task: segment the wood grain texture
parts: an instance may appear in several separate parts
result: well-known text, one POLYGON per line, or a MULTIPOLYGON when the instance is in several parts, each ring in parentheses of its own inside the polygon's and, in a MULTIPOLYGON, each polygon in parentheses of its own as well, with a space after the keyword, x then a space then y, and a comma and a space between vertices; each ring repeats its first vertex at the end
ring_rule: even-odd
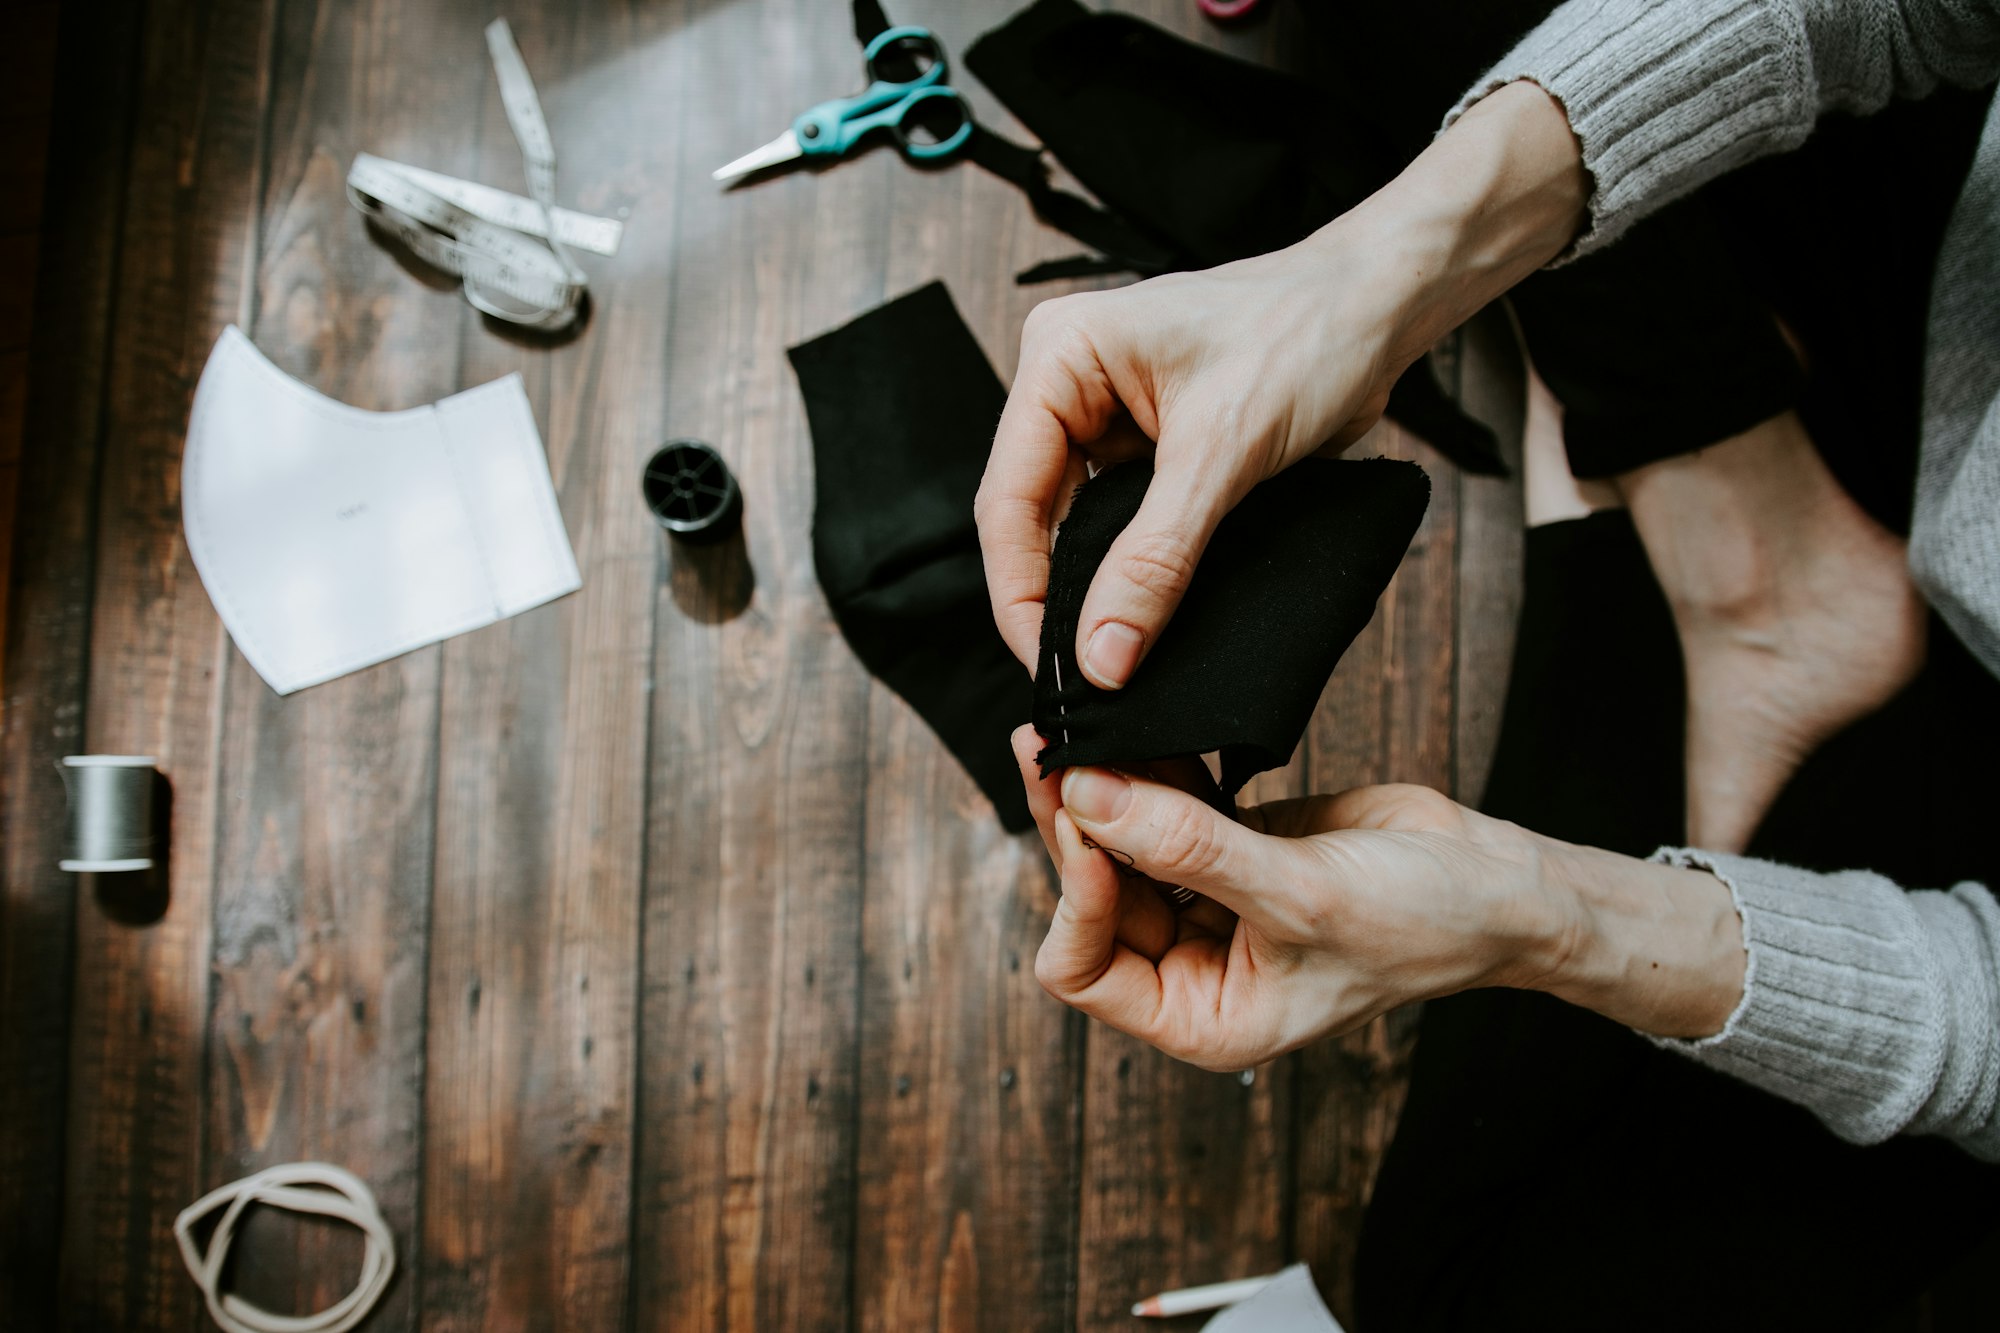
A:
MULTIPOLYGON (((648 682, 656 546, 637 493, 639 451, 661 420, 657 385, 669 295, 659 233, 675 141, 633 130, 656 85, 646 65, 657 20, 610 4, 517 13, 511 21, 557 142, 566 197, 600 212, 634 214, 629 244, 615 261, 596 262, 590 324, 572 339, 549 341, 514 336, 467 315, 461 325, 464 385, 521 372, 535 409, 583 581, 582 591, 444 645, 436 876, 431 945, 424 1226, 420 1246, 426 1328, 619 1328, 627 1317, 641 887, 645 831, 648 682)), ((456 42, 480 81, 449 122, 456 133, 477 127, 470 175, 517 188, 523 170, 478 33, 484 14, 464 13, 456 42)))
POLYGON ((138 36, 136 4, 109 4, 89 12, 70 5, 61 59, 40 132, 51 151, 73 167, 51 184, 34 224, 38 230, 38 292, 32 311, 32 342, 7 362, 21 376, 1 397, 16 411, 19 500, 0 514, 0 539, 11 553, 0 682, 0 1014, 0 1202, 0 1324, 24 1328, 54 1328, 63 1202, 72 973, 79 880, 57 869, 65 828, 65 797, 54 766, 61 755, 82 749, 106 349, 111 332, 116 248, 130 130, 131 80, 138 36), (86 30, 94 40, 86 53, 78 34, 86 30))
MULTIPOLYGON (((1040 838, 1004 836, 975 785, 895 693, 877 681, 871 686, 865 876, 864 955, 855 1250, 857 1321, 861 1328, 1054 1329, 1071 1325, 1077 1237, 1076 1174, 1085 1024, 1047 997, 1033 978, 1033 960, 1056 896, 1040 838)), ((1012 274, 1045 257, 1073 252, 1076 243, 1038 224, 1011 187, 978 169, 918 174, 893 163, 884 175, 890 292, 901 292, 948 272, 954 302, 1004 377, 1011 372, 1021 321, 1047 292, 1017 287, 1012 274)), ((941 32, 969 33, 984 25, 968 5, 897 5, 941 32)))
MULTIPOLYGON (((1077 1317, 1079 1329, 1130 1328, 1130 1304, 1156 1290, 1270 1272, 1287 1260, 1291 1250, 1293 1062, 1288 1059, 1255 1071, 1254 1082, 1199 1071, 1093 1025, 1089 1032, 1083 1111, 1077 1317)), ((1204 19, 1196 7, 1171 0, 1148 0, 1118 7, 1185 37, 1261 63, 1286 65, 1293 53, 1293 15, 1246 27, 1217 26, 1204 19)), ((1295 766, 1288 774, 1265 779, 1246 800, 1295 793, 1308 770, 1295 766)))
MULTIPOLYGON (((223 694, 219 783, 230 796, 219 809, 213 917, 208 1122, 203 1188, 218 1186, 274 1164, 300 1160, 336 1161, 368 1181, 397 1235, 415 1234, 421 1170, 426 958, 437 758, 439 654, 429 648, 286 698, 277 695, 232 651, 223 694)), ((452 152, 450 125, 478 70, 468 62, 461 77, 416 78, 415 53, 478 35, 427 20, 428 8, 336 1, 285 6, 277 36, 267 173, 257 229, 260 245, 248 333, 281 368, 332 397, 365 409, 396 410, 433 400, 459 387, 458 357, 450 353, 463 308, 452 299, 403 300, 411 279, 381 252, 344 196, 345 165, 354 152, 397 140, 415 156, 452 152), (397 97, 355 98, 351 90, 395 63, 407 51, 397 97), (443 143, 418 145, 407 137, 433 125, 443 143)), ((264 1215, 254 1214, 238 1242, 237 1289, 271 1311, 324 1309, 351 1286, 361 1247, 353 1229, 264 1215)), ((412 1326, 421 1285, 406 1278, 394 1285, 377 1316, 392 1326, 412 1326)))
POLYGON ((1525 419, 1525 368, 1512 318, 1498 302, 1470 321, 1455 341, 1456 353, 1445 368, 1465 410, 1494 428, 1513 475, 1503 478, 1459 476, 1459 530, 1455 630, 1454 749, 1453 796, 1474 807, 1481 801, 1499 731, 1521 602, 1524 537, 1520 438, 1525 419))
POLYGON ((125 203, 107 393, 85 742, 95 752, 155 755, 174 792, 164 911, 147 925, 110 910, 109 896, 132 891, 126 877, 103 877, 94 899, 80 902, 62 1277, 66 1322, 79 1328, 186 1326, 200 1305, 171 1238, 171 1223, 201 1185, 212 898, 225 637, 182 543, 178 499, 182 435, 195 378, 220 327, 245 317, 255 256, 253 219, 259 194, 272 15, 264 0, 149 5, 145 11, 135 124, 125 203))
MULTIPOLYGON (((1257 1071, 1252 1081, 1200 1073, 1089 1025, 1039 992, 1031 966, 1055 893, 1038 840, 1003 836, 975 787, 906 704, 860 669, 832 622, 811 568, 812 447, 785 348, 939 276, 1005 379, 1029 308, 1080 283, 1022 290, 1012 273, 1079 247, 1035 221, 1015 191, 965 163, 919 172, 885 148, 721 192, 707 171, 776 133, 802 100, 854 88, 860 67, 845 7, 789 0, 533 3, 509 13, 559 148, 562 201, 628 221, 620 255, 582 258, 594 281, 590 321, 574 339, 527 339, 474 316, 454 290, 372 241, 340 196, 346 162, 361 148, 519 190, 520 170, 479 34, 485 11, 374 0, 169 0, 123 19, 140 77, 114 82, 91 176, 55 203, 106 220, 43 258, 101 297, 36 333, 33 354, 62 387, 28 405, 88 466, 78 475, 29 461, 21 482, 37 507, 13 549, 50 562, 8 606, 9 645, 32 661, 5 676, 6 995, 58 1010, 67 1000, 69 880, 51 872, 62 802, 34 767, 80 746, 159 751, 176 783, 172 894, 159 921, 132 927, 81 904, 74 1029, 37 1042, 0 1032, 0 1072, 69 1065, 70 1112, 20 1109, 68 1132, 61 1266, 69 1326, 190 1329, 204 1318, 170 1244, 172 1214, 204 1188, 286 1157, 325 1157, 361 1171, 384 1201, 405 1267, 374 1324, 387 1329, 1123 1329, 1139 1295, 1312 1258, 1332 1295, 1400 1092, 1407 1019, 1257 1071), (519 371, 536 411, 585 589, 522 616, 282 700, 270 694, 223 637, 179 541, 178 462, 191 386, 218 329, 234 318, 289 372, 360 407, 403 407, 519 371), (742 541, 701 552, 670 546, 637 500, 639 467, 660 441, 689 434, 719 447, 748 497, 742 541), (54 964, 10 965, 55 938, 54 964), (109 370, 101 428, 95 366, 109 370)), ((1478 735, 1456 703, 1506 579, 1474 558, 1466 489, 1440 468, 1440 495, 1412 561, 1330 691, 1311 745, 1249 800, 1386 775, 1452 785, 1478 735)), ((245 1234, 237 1287, 274 1308, 309 1309, 344 1289, 358 1245, 342 1230, 264 1219, 245 1234)), ((1181 0, 1142 0, 1140 14, 1248 58, 1284 63, 1290 22, 1217 29, 1181 0)), ((1016 6, 1001 0, 902 0, 891 17, 935 27, 955 53, 1016 6)), ((55 1170, 1 1156, 0 1203, 48 1197, 55 1170)), ((979 116, 1023 140, 1026 132, 968 79, 979 116)), ((1376 441, 1410 457, 1424 452, 1386 427, 1376 441)))
POLYGON ((855 49, 844 7, 789 4, 708 9, 667 43, 689 153, 678 190, 664 430, 709 439, 736 473, 747 497, 741 546, 726 563, 670 548, 656 529, 647 540, 670 575, 657 600, 646 925, 642 1134, 633 1257, 641 1327, 811 1330, 846 1327, 852 1312, 857 1045, 869 683, 829 619, 811 567, 811 446, 784 348, 864 311, 885 296, 884 174, 901 165, 876 152, 823 171, 797 171, 724 193, 706 181, 707 171, 779 132, 766 88, 848 88, 856 78, 855 49), (752 49, 762 77, 746 82, 736 61, 752 49))
MULTIPOLYGON (((1421 462, 1433 481, 1431 505, 1403 563, 1384 595, 1373 619, 1340 664, 1324 696, 1305 745, 1309 786, 1327 792, 1386 781, 1419 783, 1450 792, 1453 786, 1454 618, 1457 606, 1459 499, 1466 480, 1415 437, 1386 422, 1348 452, 1353 456, 1387 455, 1421 462)), ((1295 1055, 1294 1223, 1296 1256, 1310 1263, 1335 1316, 1352 1320, 1352 1255, 1363 1211, 1407 1084, 1415 1011, 1404 1009, 1379 1018, 1354 1033, 1308 1047, 1295 1055)))

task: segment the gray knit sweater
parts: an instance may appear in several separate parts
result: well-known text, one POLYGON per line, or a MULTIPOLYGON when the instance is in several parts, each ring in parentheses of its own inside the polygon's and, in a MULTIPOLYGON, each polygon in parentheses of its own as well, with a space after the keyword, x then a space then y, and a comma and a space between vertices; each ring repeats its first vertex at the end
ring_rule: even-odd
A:
MULTIPOLYGON (((1942 81, 1978 86, 2000 76, 2000 0, 1569 0, 1504 58, 1451 115, 1514 79, 1534 80, 1563 103, 1594 179, 1590 224, 1574 252, 1609 244, 1638 218, 1752 158, 1798 146, 1823 110, 1875 111, 1892 98, 1922 96, 1942 81)), ((1981 1158, 2000 1161, 2000 904, 1980 885, 1910 892, 1866 870, 1824 876, 1759 860, 1667 849, 1660 858, 1713 871, 1731 887, 1744 922, 1748 956, 1744 999, 1718 1036, 1667 1045, 1809 1108, 1843 1138, 1874 1143, 1901 1132, 1947 1135, 1981 1158)), ((1933 290, 1928 334, 1922 450, 1910 558, 1914 580, 1958 636, 2000 675, 2000 104, 1995 104, 1945 238, 1933 290)))

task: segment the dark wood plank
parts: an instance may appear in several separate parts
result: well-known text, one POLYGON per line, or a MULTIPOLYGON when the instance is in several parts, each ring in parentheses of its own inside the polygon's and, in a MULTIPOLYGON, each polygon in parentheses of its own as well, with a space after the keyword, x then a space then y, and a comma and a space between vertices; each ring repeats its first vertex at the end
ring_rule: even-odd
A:
MULTIPOLYGON (((1309 783, 1315 791, 1334 791, 1374 782, 1414 782, 1449 791, 1453 787, 1455 658, 1452 629, 1456 606, 1460 474, 1422 443, 1387 422, 1349 453, 1414 458, 1425 466, 1433 481, 1432 503, 1417 537, 1372 620, 1335 672, 1307 741, 1309 783)), ((1309 1261, 1335 1315, 1352 1320, 1352 1256, 1369 1193, 1406 1086, 1415 1010, 1389 1014, 1354 1033, 1310 1046, 1296 1055, 1295 1205, 1293 1219, 1297 1257, 1309 1261)))
POLYGON ((855 48, 844 7, 788 4, 711 9, 660 47, 672 56, 676 120, 688 153, 676 174, 678 232, 666 371, 666 430, 710 439, 735 469, 746 494, 744 548, 719 562, 668 551, 661 535, 648 537, 670 576, 658 595, 645 940, 643 1129, 632 1257, 641 1327, 759 1329, 846 1328, 852 1311, 857 1040, 869 683, 829 619, 812 570, 811 452, 801 404, 783 349, 881 301, 887 252, 885 183, 902 164, 883 152, 721 193, 706 172, 777 133, 770 90, 846 89, 856 80, 855 48))
MULTIPOLYGON (((103 609, 116 720, 165 717, 186 821, 216 832, 215 863, 146 935, 113 939, 114 988, 79 1001, 78 1080, 150 1060, 136 1089, 167 1115, 142 1125, 128 1089, 82 1088, 72 1214, 70 1272, 125 1265, 87 1308, 97 1322, 187 1324, 193 1290, 156 1249, 171 1213, 201 1186, 286 1156, 331 1156, 373 1179, 417 1264, 392 1292, 384 1326, 1125 1327, 1129 1301, 1161 1286, 1271 1269, 1292 1252, 1339 1261, 1392 1115, 1404 1038, 1394 1025, 1240 1080, 1197 1073, 1086 1027, 1039 993, 1028 966, 1054 898, 1036 843, 1000 836, 977 792, 907 707, 860 671, 827 617, 809 562, 811 450, 783 347, 941 275, 1004 375, 1033 292, 1011 286, 1014 269, 1077 247, 1033 222, 1015 194, 969 168, 916 174, 887 152, 721 195, 706 170, 772 133, 770 88, 848 88, 856 63, 844 9, 796 4, 555 9, 512 15, 562 150, 564 201, 633 215, 624 255, 595 260, 597 310, 581 338, 550 347, 507 339, 355 237, 337 190, 348 154, 361 146, 506 185, 519 177, 472 13, 417 14, 364 0, 284 0, 268 179, 222 180, 215 154, 255 127, 269 13, 237 4, 162 36, 211 102, 144 123, 131 236, 157 257, 125 284, 143 310, 113 421, 143 428, 123 449, 151 469, 106 497, 104 549, 144 529, 103 609), (239 312, 286 367, 355 403, 397 407, 520 369, 541 419, 587 588, 565 602, 281 703, 226 648, 177 545, 178 515, 129 513, 176 457, 188 390, 218 323, 239 312), (744 548, 701 561, 670 553, 636 501, 635 472, 652 445, 675 433, 708 437, 732 459, 751 501, 744 548), (193 1028, 104 1035, 146 993, 193 1028), (114 1193, 139 1147, 154 1178, 114 1193), (144 607, 163 605, 165 631, 138 643, 144 607)), ((1375 677, 1329 706, 1362 705, 1374 739, 1340 739, 1329 771, 1451 783, 1476 732, 1451 708, 1470 650, 1451 651, 1452 610, 1468 605, 1471 539, 1434 521, 1359 660, 1375 677)), ((328 1297, 345 1240, 278 1229, 247 1239, 251 1294, 299 1309, 328 1297)), ((1275 56, 1279 28, 1213 29, 1177 0, 1148 0, 1151 18, 1250 56, 1275 56)), ((1012 6, 931 0, 895 8, 962 45, 1012 6)), ((1326 784, 1315 751, 1258 784, 1253 800, 1326 784)))
MULTIPOLYGON (((12 592, 12 550, 20 488, 22 444, 26 427, 29 392, 29 352, 26 344, 15 348, 0 348, 0 627, 6 626, 12 592)), ((7 678, 7 648, 4 628, 0 628, 0 698, 4 698, 4 688, 7 678)), ((12 275, 0 273, 0 283, 16 280, 12 275)), ((25 277, 31 283, 34 275, 31 268, 25 277)))
MULTIPOLYGON (((867 1329, 1055 1329, 1070 1325, 1076 1238, 1076 1170, 1084 1029, 1081 1020, 1045 995, 1033 978, 1033 960, 1055 903, 1054 884, 1038 837, 1007 838, 972 781, 908 706, 877 682, 870 699, 857 1226, 854 1243, 859 1324, 867 1329)), ((1043 255, 1074 252, 1076 243, 1039 225, 1011 187, 974 168, 944 173, 895 170, 889 177, 890 290, 899 291, 944 273, 960 311, 1003 369, 1011 369, 1021 320, 1043 293, 1022 291, 1011 275, 1043 255)), ((982 21, 963 13, 920 13, 919 20, 945 31, 975 31, 982 21)))
MULTIPOLYGON (((329 1160, 368 1181, 408 1256, 418 1238, 426 963, 435 788, 439 651, 433 647, 281 699, 233 652, 223 694, 213 969, 205 1188, 290 1160, 329 1160)), ((468 316, 462 301, 420 285, 373 240, 345 197, 344 174, 355 151, 395 149, 446 171, 470 167, 475 127, 463 109, 479 89, 481 40, 471 17, 366 0, 287 4, 277 35, 268 184, 263 194, 252 336, 277 365, 338 400, 368 409, 401 409, 437 399, 460 388, 456 330, 468 316), (424 54, 456 47, 475 57, 441 66, 424 54)), ((325 1309, 351 1287, 361 1245, 356 1231, 255 1214, 238 1242, 234 1287, 273 1311, 325 1309)), ((422 1284, 406 1275, 392 1287, 375 1317, 387 1327, 414 1327, 422 1284)))
MULTIPOLYGON (((1370 626, 1344 659, 1322 702, 1307 748, 1313 789, 1331 791, 1372 782, 1417 782, 1476 803, 1496 737, 1519 598, 1520 481, 1462 475, 1416 440, 1390 426, 1350 452, 1416 458, 1430 471, 1435 489, 1430 515, 1370 626)), ((1336 1315, 1353 1320, 1352 1260, 1368 1198, 1405 1094, 1419 1010, 1413 1006, 1386 1016, 1354 1034, 1301 1051, 1297 1059, 1296 1255, 1310 1263, 1336 1315)), ((1497 310, 1468 331, 1440 367, 1472 412, 1496 426, 1509 457, 1517 460, 1521 401, 1508 323, 1497 310)))
POLYGON ((24 230, 10 234, 0 234, 0 350, 24 351, 29 344, 35 272, 38 266, 39 237, 33 230, 24 230))
POLYGON ((40 227, 55 89, 58 37, 62 8, 61 0, 15 0, 0 18, 0 35, 6 38, 0 57, 0 144, 6 147, 0 154, 0 235, 36 234, 40 227))
POLYGON ((10 552, 0 704, 0 992, 0 1119, 9 1131, 0 1138, 0 1323, 19 1328, 55 1328, 65 1151, 72 967, 79 878, 59 871, 66 802, 54 767, 59 756, 82 749, 106 358, 138 36, 137 4, 116 3, 90 8, 70 5, 60 52, 60 74, 43 131, 68 167, 37 212, 43 232, 32 345, 20 358, 19 441, 19 509, 7 508, 0 543, 10 552))
MULTIPOLYGON (((1160 1289, 1269 1272, 1281 1265, 1290 1249, 1292 1069, 1288 1060, 1257 1070, 1247 1086, 1234 1075, 1208 1075, 1095 1026, 1090 1033, 1083 1111, 1077 1325, 1080 1329, 1129 1328, 1131 1303, 1160 1289)), ((1117 6, 1163 27, 1243 58, 1285 64, 1286 25, 1269 22, 1233 27, 1215 24, 1179 0, 1146 0, 1117 6)), ((1263 779, 1245 799, 1265 799, 1297 791, 1304 768, 1263 779)))
MULTIPOLYGON (((534 405, 584 584, 579 592, 444 645, 436 872, 431 948, 422 1255, 426 1328, 619 1328, 627 1321, 640 936, 655 538, 637 490, 642 450, 659 429, 676 145, 667 111, 677 97, 660 43, 672 14, 605 3, 514 11, 509 20, 540 92, 559 158, 562 199, 598 213, 632 213, 625 248, 616 259, 582 258, 593 279, 591 319, 577 337, 548 344, 469 319, 463 325, 465 385, 520 371, 534 405)), ((460 11, 451 47, 479 73, 454 128, 477 116, 474 178, 521 191, 522 166, 479 35, 485 11, 460 11)))
POLYGON ((1092 1028, 1083 1115, 1083 1158, 1077 1326, 1083 1330, 1129 1328, 1131 1303, 1160 1290, 1267 1273, 1281 1267, 1287 1251, 1288 1148, 1291 1138, 1288 1064, 1282 1060, 1242 1075, 1208 1073, 1172 1060, 1156 1050, 1103 1028, 1092 1028))
POLYGON ((174 787, 170 864, 163 915, 144 925, 113 916, 107 898, 131 886, 105 883, 79 903, 75 1016, 62 1277, 66 1321, 80 1328, 189 1326, 200 1304, 170 1235, 174 1215, 198 1193, 203 1132, 204 1030, 208 1010, 219 689, 226 639, 181 541, 178 465, 192 386, 213 340, 226 321, 244 318, 254 257, 253 218, 260 185, 272 15, 268 0, 149 4, 145 12, 134 134, 121 241, 106 416, 85 741, 94 752, 154 754, 174 787))
POLYGON ((1482 798, 1503 711, 1522 592, 1523 506, 1520 471, 1520 438, 1525 412, 1524 369, 1510 316, 1497 304, 1474 319, 1463 331, 1453 369, 1460 397, 1467 410, 1494 427, 1514 473, 1508 478, 1459 477, 1460 528, 1455 626, 1456 652, 1454 797, 1475 807, 1482 798))
POLYGON ((50 132, 60 6, 57 0, 23 0, 0 14, 0 252, 0 699, 6 698, 8 609, 11 598, 13 543, 29 392, 29 359, 37 275, 41 257, 41 219, 50 132))

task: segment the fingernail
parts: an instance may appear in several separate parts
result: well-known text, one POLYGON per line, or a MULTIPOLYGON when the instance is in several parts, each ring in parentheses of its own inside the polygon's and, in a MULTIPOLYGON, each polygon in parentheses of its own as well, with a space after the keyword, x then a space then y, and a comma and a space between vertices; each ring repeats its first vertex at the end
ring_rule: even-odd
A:
POLYGON ((1144 643, 1143 635, 1133 627, 1117 622, 1106 622, 1094 632, 1087 646, 1083 664, 1086 674, 1102 688, 1122 688, 1131 676, 1137 665, 1144 643))
POLYGON ((1131 785, 1128 780, 1112 772, 1088 767, 1071 769, 1064 781, 1062 792, 1064 805, 1074 817, 1086 822, 1100 824, 1114 821, 1125 811, 1131 799, 1131 785))

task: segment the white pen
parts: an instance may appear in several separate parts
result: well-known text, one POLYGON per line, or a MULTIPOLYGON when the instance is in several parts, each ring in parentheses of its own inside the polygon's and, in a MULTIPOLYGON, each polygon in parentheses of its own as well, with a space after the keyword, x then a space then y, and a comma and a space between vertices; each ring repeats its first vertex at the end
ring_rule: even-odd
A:
POLYGON ((1133 1315, 1143 1317, 1168 1317, 1217 1309, 1249 1299, 1280 1275, 1274 1273, 1261 1276, 1159 1293, 1132 1306, 1133 1315))

